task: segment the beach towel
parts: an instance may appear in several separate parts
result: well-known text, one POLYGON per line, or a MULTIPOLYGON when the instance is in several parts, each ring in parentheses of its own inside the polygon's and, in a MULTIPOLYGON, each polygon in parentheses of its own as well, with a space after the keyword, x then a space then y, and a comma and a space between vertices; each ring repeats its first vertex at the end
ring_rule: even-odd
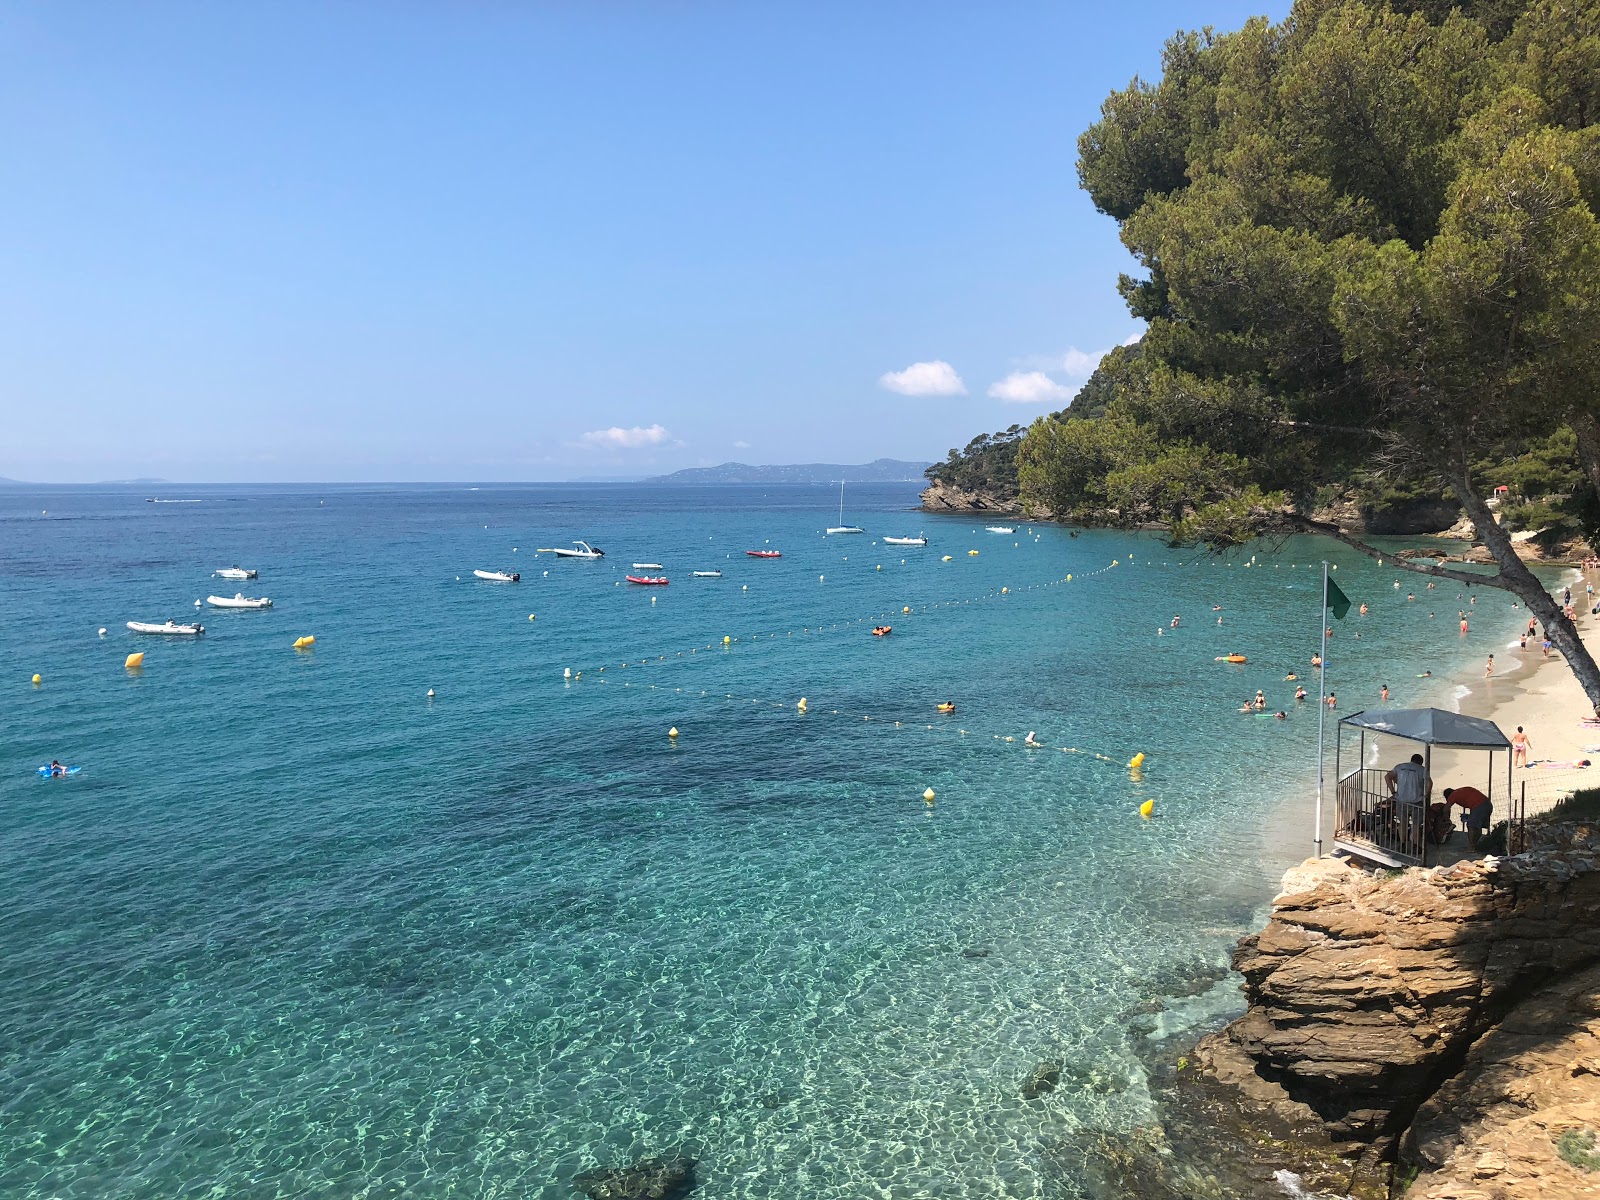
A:
POLYGON ((1588 768, 1592 763, 1587 759, 1582 759, 1569 762, 1552 760, 1537 760, 1527 764, 1528 769, 1555 770, 1578 769, 1588 768))

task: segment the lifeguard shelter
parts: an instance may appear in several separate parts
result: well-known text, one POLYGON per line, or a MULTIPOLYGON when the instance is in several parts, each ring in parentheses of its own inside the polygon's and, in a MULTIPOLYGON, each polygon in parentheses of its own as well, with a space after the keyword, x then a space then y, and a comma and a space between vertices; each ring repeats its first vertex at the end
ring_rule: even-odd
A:
MULTIPOLYGON (((1434 748, 1486 752, 1484 791, 1499 812, 1509 812, 1512 767, 1510 742, 1494 722, 1434 708, 1368 710, 1340 718, 1336 736, 1335 775, 1337 781, 1334 849, 1392 866, 1429 865, 1430 854, 1427 819, 1429 802, 1440 803, 1444 797, 1431 785, 1434 748), (1376 753, 1376 734, 1420 745, 1431 788, 1421 801, 1399 801, 1385 778, 1393 763, 1369 766, 1369 742, 1376 753), (1347 729, 1359 732, 1355 767, 1347 774, 1341 769, 1347 729), (1505 788, 1494 791, 1495 753, 1505 752, 1505 788)), ((1434 846, 1431 858, 1437 863, 1440 847, 1434 846)))

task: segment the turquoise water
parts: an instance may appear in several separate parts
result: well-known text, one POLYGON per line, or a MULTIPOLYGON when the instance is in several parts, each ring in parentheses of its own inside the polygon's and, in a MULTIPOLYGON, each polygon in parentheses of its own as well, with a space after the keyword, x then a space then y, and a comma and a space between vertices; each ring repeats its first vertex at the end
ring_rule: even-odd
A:
MULTIPOLYGON (((0 874, 7 903, 0 991, 0 1193, 9 1197, 567 1196, 580 1169, 665 1152, 699 1157, 703 1197, 1079 1196, 1074 1154, 1093 1136, 1150 1120, 1139 1044, 1233 1004, 1229 985, 1152 1010, 1163 997, 1201 990, 1274 889, 1283 851, 1263 852, 1263 828, 1287 803, 1308 812, 1317 715, 1281 679, 1316 648, 1319 543, 1216 562, 1137 536, 1019 525, 1013 537, 917 512, 912 486, 852 487, 848 512, 869 534, 824 539, 836 511, 828 488, 554 487, 179 491, 202 504, 154 504, 121 489, 0 492, 0 874), (203 641, 136 638, 124 622, 192 616, 195 598, 240 590, 274 599, 270 612, 205 611, 203 641), (1018 1085, 1043 1059, 1064 1064, 1061 1088, 1024 1103, 1018 1085), (597 564, 532 554, 578 536, 609 551, 597 564), (634 560, 665 563, 669 588, 617 586, 634 560), (1259 686, 1289 722, 1234 712, 1259 686), (38 780, 33 769, 54 757, 84 766, 71 781, 38 780), (244 586, 208 577, 234 561, 262 572, 244 586), (520 569, 516 586, 475 582, 471 569, 520 569), (921 531, 928 549, 884 548, 875 537, 921 531), (1141 780, 1123 766, 1139 750, 1149 756, 1141 780)), ((1425 667, 1441 675, 1504 644, 1518 617, 1498 593, 1480 594, 1471 637, 1456 635, 1454 594, 1407 605, 1384 569, 1337 552, 1340 582, 1375 611, 1340 625, 1331 662, 1345 712, 1386 682, 1408 702, 1425 667)))

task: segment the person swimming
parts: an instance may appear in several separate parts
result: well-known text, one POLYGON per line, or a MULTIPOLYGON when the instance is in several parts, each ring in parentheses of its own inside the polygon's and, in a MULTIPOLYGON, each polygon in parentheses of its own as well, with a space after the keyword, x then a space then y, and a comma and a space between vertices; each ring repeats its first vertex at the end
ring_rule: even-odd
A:
POLYGON ((1306 690, 1302 685, 1296 689, 1294 699, 1298 702, 1302 702, 1306 699, 1308 694, 1306 690))

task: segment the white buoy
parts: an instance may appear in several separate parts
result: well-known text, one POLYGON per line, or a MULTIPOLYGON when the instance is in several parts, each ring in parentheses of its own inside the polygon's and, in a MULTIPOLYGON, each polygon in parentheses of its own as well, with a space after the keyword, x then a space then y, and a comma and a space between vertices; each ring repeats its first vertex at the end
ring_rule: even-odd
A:
POLYGON ((98 630, 98 636, 105 637, 107 633, 107 629, 104 627, 100 627, 98 630))
POLYGON ((536 614, 530 613, 528 619, 533 622, 536 618, 536 614))
POLYGON ((572 676, 572 671, 570 667, 564 669, 564 678, 570 679, 572 676))
POLYGON ((432 699, 435 697, 434 689, 430 688, 427 692, 427 698, 432 699))
POLYGON ((202 601, 197 598, 194 602, 194 606, 198 608, 202 606, 202 601))

